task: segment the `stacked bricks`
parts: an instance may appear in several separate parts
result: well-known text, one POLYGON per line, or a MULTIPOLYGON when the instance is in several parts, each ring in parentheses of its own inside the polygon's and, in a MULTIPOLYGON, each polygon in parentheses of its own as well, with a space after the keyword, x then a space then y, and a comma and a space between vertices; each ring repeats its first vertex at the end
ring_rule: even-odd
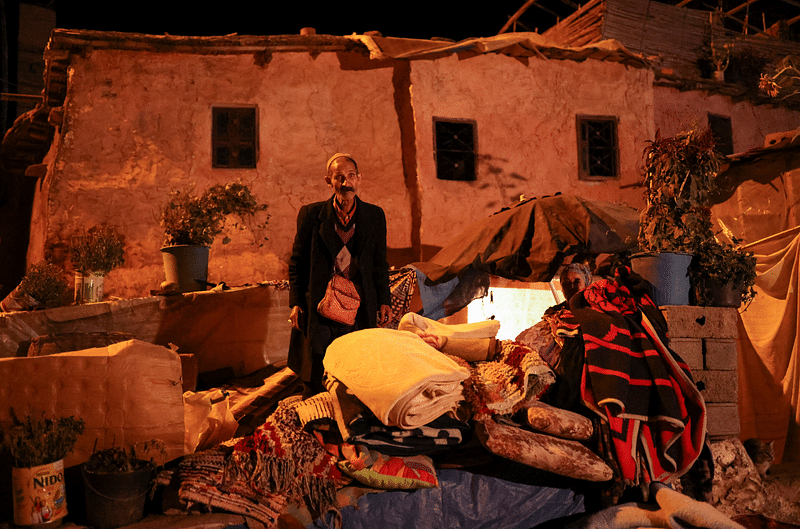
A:
POLYGON ((662 311, 668 323, 669 345, 688 365, 706 403, 707 411, 707 427, 709 438, 716 439, 735 437, 740 433, 738 409, 737 347, 738 329, 738 314, 736 308, 683 306, 663 306, 662 311))

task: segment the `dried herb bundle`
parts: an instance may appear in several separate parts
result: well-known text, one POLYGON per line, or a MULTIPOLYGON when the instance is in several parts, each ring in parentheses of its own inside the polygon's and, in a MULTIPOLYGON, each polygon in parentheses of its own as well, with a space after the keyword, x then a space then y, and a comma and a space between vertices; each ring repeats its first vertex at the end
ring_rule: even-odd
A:
POLYGON ((47 261, 42 261, 29 267, 18 288, 38 302, 37 307, 46 308, 61 306, 66 302, 69 289, 69 287, 62 277, 63 271, 58 266, 47 261))
POLYGON ((723 156, 715 150, 715 141, 710 129, 700 131, 694 127, 688 131, 671 138, 661 138, 659 134, 645 150, 646 165, 645 169, 646 205, 640 217, 639 250, 646 252, 683 252, 690 253, 704 241, 713 236, 710 218, 709 197, 716 187, 715 180, 723 156))
POLYGON ((10 453, 15 467, 20 468, 26 468, 48 464, 62 459, 71 452, 77 440, 84 430, 84 420, 73 416, 57 418, 46 417, 44 413, 37 419, 27 416, 24 421, 19 419, 11 407, 10 414, 12 421, 12 426, 4 430, 2 437, 3 444, 10 453))
POLYGON ((115 228, 111 226, 95 226, 86 232, 75 235, 72 239, 70 252, 72 265, 76 271, 85 274, 93 274, 104 275, 113 269, 124 264, 124 242, 115 228))
MULTIPOLYGON (((162 208, 161 223, 166 235, 165 245, 192 245, 211 246, 216 236, 223 231, 225 219, 232 214, 238 216, 243 225, 236 224, 239 229, 244 229, 245 219, 251 220, 257 213, 266 211, 268 205, 259 203, 246 185, 240 182, 214 185, 198 197, 192 190, 170 192, 170 201, 162 208)), ((258 227, 263 228, 268 223, 265 219, 258 227)), ((227 237, 223 241, 224 245, 230 241, 227 237)))
POLYGON ((166 457, 165 445, 162 440, 153 439, 145 442, 135 443, 127 451, 121 447, 116 447, 100 450, 96 449, 97 441, 95 441, 95 448, 85 466, 87 470, 94 472, 110 473, 115 472, 128 472, 145 468, 154 463, 153 458, 143 459, 142 457, 153 450, 157 450, 163 461, 166 457), (137 446, 140 446, 137 454, 137 446))

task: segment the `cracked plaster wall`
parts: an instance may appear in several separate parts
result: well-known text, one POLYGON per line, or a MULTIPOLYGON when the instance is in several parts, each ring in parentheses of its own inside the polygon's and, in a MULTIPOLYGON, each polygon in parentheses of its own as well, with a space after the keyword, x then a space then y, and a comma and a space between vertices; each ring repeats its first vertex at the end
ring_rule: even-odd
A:
MULTIPOLYGON (((252 55, 206 55, 96 50, 84 56, 72 56, 64 120, 48 159, 49 170, 37 193, 28 262, 35 262, 47 255, 56 255, 74 231, 98 224, 115 224, 126 238, 126 265, 109 273, 105 283, 106 295, 129 298, 146 295, 164 280, 160 251, 164 236, 158 225, 158 213, 169 192, 194 184, 200 192, 212 184, 242 179, 260 200, 268 202, 271 217, 264 233, 236 232, 227 246, 218 238, 210 250, 209 281, 236 285, 287 277, 287 264, 295 231, 297 212, 302 204, 329 198, 330 192, 323 180, 327 158, 337 150, 353 153, 364 176, 360 196, 383 207, 390 220, 388 242, 393 247, 409 247, 408 199, 405 192, 399 144, 400 136, 392 95, 392 72, 390 68, 355 71, 341 70, 337 54, 276 53, 266 65, 259 65, 252 55), (257 106, 259 139, 257 169, 211 169, 211 107, 216 106, 257 106), (268 237, 262 248, 252 242, 268 237)), ((70 261, 60 252, 67 268, 70 261)))
POLYGON ((652 73, 647 70, 628 68, 618 64, 588 60, 583 62, 530 59, 528 65, 508 56, 489 54, 462 60, 454 57, 433 61, 412 62, 412 102, 415 112, 418 174, 422 200, 422 244, 442 245, 475 220, 487 216, 516 201, 520 194, 530 197, 557 193, 574 194, 593 199, 624 203, 637 207, 642 206, 643 194, 641 187, 627 187, 641 180, 643 166, 641 153, 646 141, 653 137, 652 73), (607 182, 579 181, 576 118, 578 114, 615 116, 619 117, 620 179, 607 182), (437 180, 433 148, 433 117, 471 119, 477 122, 478 176, 474 183, 437 180))

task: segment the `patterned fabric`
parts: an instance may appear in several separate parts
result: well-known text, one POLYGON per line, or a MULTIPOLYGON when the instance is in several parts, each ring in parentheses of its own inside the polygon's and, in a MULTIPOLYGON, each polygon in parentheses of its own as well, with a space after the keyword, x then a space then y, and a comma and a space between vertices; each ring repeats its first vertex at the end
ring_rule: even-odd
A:
POLYGON ((273 415, 252 435, 241 439, 233 446, 233 452, 227 460, 222 488, 226 491, 239 494, 254 500, 277 494, 285 494, 287 501, 301 503, 305 500, 314 516, 319 516, 330 510, 336 510, 336 484, 342 477, 336 465, 336 459, 328 453, 314 436, 302 430, 297 412, 287 401, 281 402, 273 415))
POLYGON ((384 326, 386 328, 397 329, 401 318, 409 312, 412 298, 415 290, 416 280, 416 270, 412 268, 402 268, 398 270, 390 270, 389 275, 389 284, 391 296, 392 320, 384 326))
POLYGON ((461 363, 470 370, 470 378, 464 382, 464 395, 477 420, 496 414, 511 414, 519 410, 527 398, 539 396, 556 380, 552 371, 536 351, 521 343, 514 341, 503 341, 500 351, 492 361, 469 363, 459 359, 461 363))
MULTIPOLYGON (((586 406, 608 420, 617 460, 625 483, 631 485, 653 481, 668 482, 686 472, 699 455, 703 445, 705 433, 705 404, 691 377, 688 367, 677 355, 666 347, 649 317, 661 316, 648 295, 634 296, 625 281, 630 273, 628 269, 618 269, 615 281, 602 280, 591 285, 572 299, 570 309, 572 324, 579 324, 584 343, 585 355, 580 395, 586 406)), ((569 323, 569 314, 562 317, 569 323)))
POLYGON ((384 425, 366 408, 350 422, 348 426, 349 437, 347 441, 353 444, 364 445, 383 454, 393 456, 407 456, 432 454, 458 445, 468 438, 471 432, 471 428, 469 424, 446 414, 439 417, 425 425, 410 429, 404 429, 384 425))
MULTIPOLYGON (((187 503, 187 509, 191 509, 194 503, 248 516, 257 519, 269 528, 277 527, 279 515, 285 510, 287 503, 285 495, 279 494, 263 495, 257 499, 237 494, 231 490, 223 491, 222 486, 225 462, 231 451, 231 446, 220 445, 212 449, 184 456, 176 472, 179 488, 178 496, 180 500, 187 503)), ((159 484, 166 485, 173 476, 162 473, 159 477, 159 484)))
POLYGON ((341 228, 338 224, 333 225, 337 234, 344 245, 337 255, 335 261, 336 267, 345 278, 351 278, 351 273, 350 269, 351 259, 350 243, 355 231, 355 222, 349 229, 345 230, 341 228))
POLYGON ((178 467, 179 499, 189 503, 197 503, 252 517, 265 524, 270 529, 277 527, 278 518, 285 510, 289 502, 306 504, 314 517, 333 510, 335 520, 340 520, 336 503, 336 488, 345 482, 333 456, 329 454, 314 436, 302 430, 297 412, 292 406, 297 399, 293 397, 280 402, 276 410, 254 434, 222 444, 212 449, 185 456, 178 467))

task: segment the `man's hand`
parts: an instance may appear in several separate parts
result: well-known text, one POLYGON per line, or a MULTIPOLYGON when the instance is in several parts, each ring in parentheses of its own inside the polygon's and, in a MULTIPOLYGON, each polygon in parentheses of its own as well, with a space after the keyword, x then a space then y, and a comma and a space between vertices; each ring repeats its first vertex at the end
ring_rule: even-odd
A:
POLYGON ((393 314, 391 307, 388 305, 382 305, 378 313, 378 325, 383 326, 387 324, 392 320, 393 314))
POLYGON ((300 315, 303 311, 301 310, 299 306, 292 307, 289 319, 293 328, 300 330, 299 321, 300 315))

